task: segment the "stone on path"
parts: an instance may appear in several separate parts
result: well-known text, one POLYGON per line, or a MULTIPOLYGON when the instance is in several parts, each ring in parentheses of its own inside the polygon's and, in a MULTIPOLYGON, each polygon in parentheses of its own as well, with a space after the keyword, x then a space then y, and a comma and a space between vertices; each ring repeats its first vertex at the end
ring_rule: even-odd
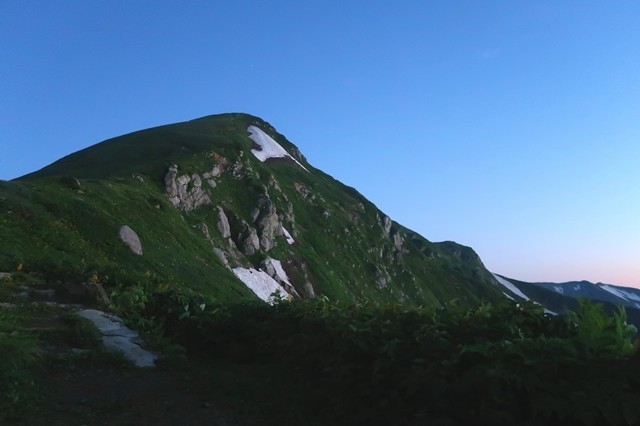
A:
POLYGON ((102 340, 105 347, 121 352, 125 357, 133 362, 138 367, 154 367, 157 355, 142 348, 138 342, 139 340, 138 333, 125 326, 123 320, 117 316, 93 309, 88 309, 78 312, 78 315, 91 321, 98 329, 102 335, 102 340))

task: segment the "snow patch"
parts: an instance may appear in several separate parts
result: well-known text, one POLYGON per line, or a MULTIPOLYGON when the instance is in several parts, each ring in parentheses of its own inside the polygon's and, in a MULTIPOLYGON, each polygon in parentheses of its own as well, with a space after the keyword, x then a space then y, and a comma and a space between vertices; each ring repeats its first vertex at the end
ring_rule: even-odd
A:
POLYGON ((576 291, 579 291, 581 289, 581 285, 580 284, 576 284, 574 287, 575 292, 576 291))
MULTIPOLYGON (((274 292, 280 295, 283 299, 287 299, 290 297, 286 291, 271 277, 266 272, 250 268, 250 269, 239 267, 233 269, 234 274, 250 289, 262 300, 269 303, 271 296, 274 292)), ((282 269, 281 264, 279 269, 282 269)), ((286 273, 284 275, 286 278, 286 273)))
POLYGON ((252 149, 251 151, 260 161, 264 162, 270 158, 290 158, 306 171, 309 172, 304 166, 293 157, 279 144, 262 130, 255 126, 250 126, 246 129, 250 132, 250 137, 261 149, 252 149))
POLYGON ((495 274, 493 274, 493 275, 499 283, 505 287, 519 297, 523 298, 525 300, 529 300, 529 297, 528 297, 519 289, 513 284, 509 281, 495 274))
POLYGON ((292 286, 292 284, 290 283, 288 275, 286 273, 283 268, 280 260, 272 259, 268 259, 268 260, 274 268, 276 273, 277 277, 290 286, 292 286))
POLYGON ((516 301, 515 299, 505 292, 503 292, 503 296, 504 295, 508 298, 514 301, 516 301))
POLYGON ((554 289, 557 293, 564 294, 564 289, 563 287, 559 285, 557 285, 553 286, 554 289))
POLYGON ((600 287, 604 290, 614 295, 627 301, 632 300, 640 302, 640 297, 638 294, 609 285, 605 284, 601 284, 600 287))
POLYGON ((282 231, 285 237, 288 244, 290 244, 290 245, 295 243, 295 241, 287 229, 282 226, 282 231))

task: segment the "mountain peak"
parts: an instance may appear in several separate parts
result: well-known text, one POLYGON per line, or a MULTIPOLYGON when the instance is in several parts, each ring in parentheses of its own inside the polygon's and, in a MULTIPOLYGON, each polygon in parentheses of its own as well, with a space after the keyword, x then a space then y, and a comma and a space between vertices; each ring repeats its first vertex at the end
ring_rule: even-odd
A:
POLYGON ((33 270, 78 278, 88 274, 108 277, 105 286, 145 279, 139 274, 149 272, 165 278, 173 287, 198 292, 218 300, 265 298, 274 291, 295 298, 309 298, 321 294, 334 299, 349 300, 394 301, 435 306, 453 299, 471 305, 481 300, 501 297, 494 280, 473 250, 450 241, 435 244, 393 221, 354 189, 311 167, 295 145, 264 120, 247 114, 233 113, 208 116, 189 121, 152 128, 113 138, 69 155, 40 170, 0 187, 8 209, 17 213, 0 232, 3 241, 14 241, 21 234, 20 244, 35 250, 18 250, 10 244, 0 249, 0 269, 19 263, 32 266, 33 270), (125 226, 139 237, 138 255, 123 246, 117 232, 125 226))

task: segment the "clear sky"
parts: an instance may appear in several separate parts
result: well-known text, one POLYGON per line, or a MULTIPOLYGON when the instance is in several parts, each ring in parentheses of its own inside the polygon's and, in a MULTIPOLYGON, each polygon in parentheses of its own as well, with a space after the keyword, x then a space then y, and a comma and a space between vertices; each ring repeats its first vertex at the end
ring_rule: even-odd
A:
POLYGON ((640 287, 640 1, 496 0, 310 1, 128 1, 49 1, 1 0, 0 5, 0 179, 12 179, 101 140, 140 129, 225 112, 245 112, 261 116, 299 146, 312 164, 360 191, 395 220, 434 241, 451 240, 474 247, 490 270, 518 279, 533 281, 591 280, 640 287))

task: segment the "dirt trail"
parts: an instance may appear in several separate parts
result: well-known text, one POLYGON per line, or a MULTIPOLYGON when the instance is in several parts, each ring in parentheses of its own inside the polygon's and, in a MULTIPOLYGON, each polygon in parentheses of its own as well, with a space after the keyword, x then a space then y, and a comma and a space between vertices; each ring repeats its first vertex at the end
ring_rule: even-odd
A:
MULTIPOLYGON (((55 361, 45 363, 37 373, 44 397, 35 410, 4 420, 3 424, 24 426, 137 425, 196 425, 251 426, 259 424, 246 419, 244 414, 236 408, 221 409, 208 390, 212 389, 211 376, 200 374, 191 367, 168 366, 159 361, 157 367, 140 369, 126 366, 112 358, 84 356, 92 349, 84 349, 67 340, 48 337, 43 345, 44 356, 55 361), (82 354, 74 358, 73 354, 82 354)), ((83 309, 95 307, 85 292, 75 287, 38 286, 21 286, 4 308, 13 309, 29 308, 29 315, 24 324, 23 330, 41 335, 63 336, 69 333, 69 324, 63 317, 83 309)))

